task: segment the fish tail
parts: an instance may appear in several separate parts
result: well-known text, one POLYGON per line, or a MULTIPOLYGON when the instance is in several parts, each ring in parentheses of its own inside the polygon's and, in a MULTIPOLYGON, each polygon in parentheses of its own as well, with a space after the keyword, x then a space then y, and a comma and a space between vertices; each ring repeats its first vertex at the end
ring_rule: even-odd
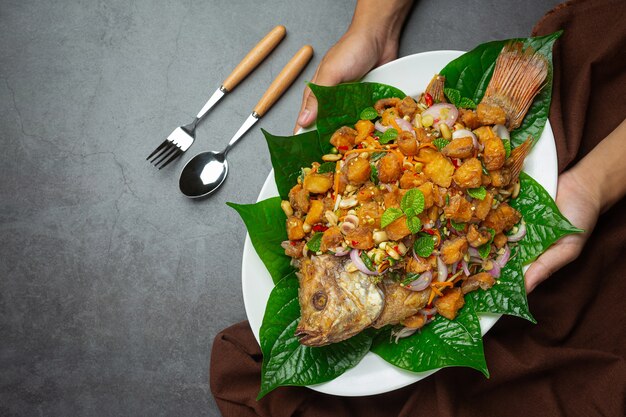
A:
MULTIPOLYGON (((425 93, 429 94, 432 98, 434 103, 443 103, 447 102, 444 93, 445 77, 438 74, 432 78, 426 89, 425 93)), ((421 101, 425 101, 423 96, 421 101)))
POLYGON ((507 117, 507 129, 512 130, 520 126, 523 119, 532 103, 534 98, 542 88, 547 77, 549 65, 547 59, 542 55, 529 46, 525 50, 520 42, 510 42, 504 46, 497 59, 493 75, 488 85, 481 103, 498 106, 503 109, 507 117))

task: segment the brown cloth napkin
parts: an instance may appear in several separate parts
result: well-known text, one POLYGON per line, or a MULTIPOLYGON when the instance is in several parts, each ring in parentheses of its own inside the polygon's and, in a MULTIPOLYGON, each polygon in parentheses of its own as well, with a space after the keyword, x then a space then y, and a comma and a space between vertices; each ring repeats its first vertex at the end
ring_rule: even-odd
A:
MULTIPOLYGON (((582 255, 538 287, 529 297, 530 308, 538 322, 536 326, 522 319, 504 316, 484 338, 484 349, 492 378, 486 379, 477 371, 464 368, 447 368, 417 383, 393 392, 369 397, 335 397, 299 387, 281 387, 257 402, 260 381, 261 351, 246 321, 218 333, 213 346, 210 371, 211 390, 224 416, 463 416, 626 416, 626 217, 626 199, 622 199, 601 217, 582 255)), ((626 116, 626 0, 572 1, 559 6, 545 16, 534 29, 533 35, 544 35, 560 29, 566 30, 554 49, 554 94, 550 117, 557 143, 560 172, 572 165, 606 137, 626 116)))

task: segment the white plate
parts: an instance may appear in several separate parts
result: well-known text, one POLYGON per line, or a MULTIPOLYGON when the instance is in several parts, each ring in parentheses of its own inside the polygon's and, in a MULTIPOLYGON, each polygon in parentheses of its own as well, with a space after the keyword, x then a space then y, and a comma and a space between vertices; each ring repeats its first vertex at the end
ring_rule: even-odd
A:
MULTIPOLYGON (((382 393, 394 390, 418 381, 437 371, 435 370, 419 373, 410 372, 393 366, 370 351, 357 366, 332 381, 308 387, 314 390, 325 393, 342 396, 362 396, 382 393)), ((464 53, 459 51, 431 51, 403 57, 371 71, 363 80, 384 83, 395 86, 409 95, 417 96, 424 90, 434 74, 441 70, 446 64, 464 53)), ((273 286, 271 278, 254 249, 247 234, 243 252, 242 271, 242 289, 246 313, 255 337, 259 342, 259 333, 267 301, 273 286)), ((557 160, 555 143, 549 122, 547 122, 543 134, 526 161, 524 170, 539 182, 554 199, 557 183, 557 160)), ((272 170, 268 176, 258 197, 258 201, 278 195, 272 170)), ((494 325, 500 316, 496 315, 480 315, 480 323, 483 336, 494 325)))

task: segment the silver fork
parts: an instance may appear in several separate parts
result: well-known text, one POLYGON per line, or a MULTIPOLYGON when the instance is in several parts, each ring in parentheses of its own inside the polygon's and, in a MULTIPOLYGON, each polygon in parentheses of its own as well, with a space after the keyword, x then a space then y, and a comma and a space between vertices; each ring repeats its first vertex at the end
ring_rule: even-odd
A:
POLYGON ((146 159, 156 167, 162 169, 188 150, 195 140, 195 131, 198 124, 212 107, 227 93, 231 91, 254 69, 259 65, 280 42, 284 38, 286 31, 285 26, 279 25, 273 29, 247 54, 205 104, 192 122, 186 125, 176 128, 146 159))

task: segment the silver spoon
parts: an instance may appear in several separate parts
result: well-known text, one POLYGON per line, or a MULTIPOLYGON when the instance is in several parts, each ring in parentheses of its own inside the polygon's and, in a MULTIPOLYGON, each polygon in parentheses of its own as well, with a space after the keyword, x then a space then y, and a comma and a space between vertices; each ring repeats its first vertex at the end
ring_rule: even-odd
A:
POLYGON ((257 104, 251 114, 235 134, 222 152, 209 151, 198 154, 188 161, 181 171, 179 182, 179 188, 184 195, 191 198, 197 198, 209 195, 222 185, 228 173, 228 164, 226 158, 227 153, 236 143, 272 106, 293 82, 308 63, 313 54, 313 48, 306 44, 290 60, 274 80, 257 104))

